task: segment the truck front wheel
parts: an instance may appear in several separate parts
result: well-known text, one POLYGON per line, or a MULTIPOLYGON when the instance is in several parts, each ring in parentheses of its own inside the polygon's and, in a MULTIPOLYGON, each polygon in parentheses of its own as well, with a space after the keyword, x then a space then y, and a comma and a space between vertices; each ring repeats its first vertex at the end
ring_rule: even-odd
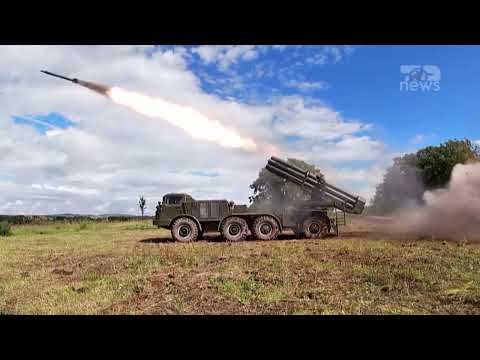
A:
POLYGON ((183 217, 176 220, 173 224, 171 230, 172 237, 175 241, 184 242, 191 242, 197 240, 199 234, 199 230, 197 224, 191 218, 183 217))
POLYGON ((233 242, 245 240, 248 234, 248 226, 247 222, 243 219, 239 217, 230 217, 225 220, 222 225, 221 230, 222 235, 225 239, 225 240, 233 242))
POLYGON ((275 239, 278 235, 280 231, 279 227, 276 220, 270 216, 261 216, 256 218, 253 224, 253 231, 255 235, 256 239, 263 240, 271 240, 275 239))

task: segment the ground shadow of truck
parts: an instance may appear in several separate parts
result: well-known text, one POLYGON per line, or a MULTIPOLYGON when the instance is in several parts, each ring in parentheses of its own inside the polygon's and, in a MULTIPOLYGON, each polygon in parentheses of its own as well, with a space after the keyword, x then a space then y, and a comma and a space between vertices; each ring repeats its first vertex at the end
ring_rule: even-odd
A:
MULTIPOLYGON (((214 232, 208 233, 203 235, 201 239, 196 241, 201 241, 215 243, 225 243, 225 241, 222 237, 220 232, 214 232)), ((145 243, 175 243, 175 242, 170 235, 161 236, 148 238, 140 240, 138 242, 145 243)), ((252 238, 250 235, 245 241, 257 241, 265 242, 281 240, 291 240, 296 239, 295 234, 289 231, 285 231, 279 235, 276 239, 267 241, 263 240, 257 240, 252 238)), ((328 234, 325 238, 334 238, 337 237, 333 234, 328 234)))

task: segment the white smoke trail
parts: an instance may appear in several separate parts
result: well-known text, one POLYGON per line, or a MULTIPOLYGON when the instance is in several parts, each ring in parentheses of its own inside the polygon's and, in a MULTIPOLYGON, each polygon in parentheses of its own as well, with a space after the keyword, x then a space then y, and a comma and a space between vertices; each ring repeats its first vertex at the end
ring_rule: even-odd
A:
POLYGON ((182 129, 189 134, 192 138, 216 142, 221 146, 233 148, 240 148, 251 151, 257 150, 257 144, 251 139, 242 137, 233 130, 227 128, 217 121, 208 118, 193 108, 177 105, 158 98, 153 98, 117 87, 112 87, 107 91, 107 95, 116 103, 127 107, 143 115, 162 119, 182 129))

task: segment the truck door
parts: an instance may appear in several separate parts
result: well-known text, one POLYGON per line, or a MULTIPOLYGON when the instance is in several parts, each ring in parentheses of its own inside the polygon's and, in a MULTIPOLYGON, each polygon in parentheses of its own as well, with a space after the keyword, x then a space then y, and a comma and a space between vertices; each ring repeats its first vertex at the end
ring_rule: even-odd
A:
POLYGON ((184 213, 187 214, 191 215, 197 218, 198 218, 199 214, 199 206, 198 202, 185 202, 181 205, 183 205, 184 213))

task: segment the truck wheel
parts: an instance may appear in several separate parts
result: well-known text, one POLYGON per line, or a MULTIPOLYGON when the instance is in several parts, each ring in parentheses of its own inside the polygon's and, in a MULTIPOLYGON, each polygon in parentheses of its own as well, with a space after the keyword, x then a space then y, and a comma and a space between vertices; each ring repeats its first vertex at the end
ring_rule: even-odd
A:
POLYGON ((320 217, 308 217, 303 223, 303 231, 306 238, 316 239, 319 238, 324 238, 327 234, 329 232, 329 228, 328 224, 326 220, 320 217))
POLYGON ((233 242, 245 240, 248 234, 248 226, 247 222, 243 219, 239 217, 230 217, 225 220, 222 225, 221 230, 222 235, 225 239, 227 241, 233 242))
POLYGON ((197 240, 199 231, 197 224, 190 218, 183 217, 176 220, 173 224, 171 230, 172 237, 175 241, 184 242, 191 242, 197 240))
POLYGON ((275 239, 278 235, 280 231, 277 221, 273 217, 269 216, 261 216, 256 218, 253 224, 253 231, 257 239, 262 240, 271 240, 275 239))

